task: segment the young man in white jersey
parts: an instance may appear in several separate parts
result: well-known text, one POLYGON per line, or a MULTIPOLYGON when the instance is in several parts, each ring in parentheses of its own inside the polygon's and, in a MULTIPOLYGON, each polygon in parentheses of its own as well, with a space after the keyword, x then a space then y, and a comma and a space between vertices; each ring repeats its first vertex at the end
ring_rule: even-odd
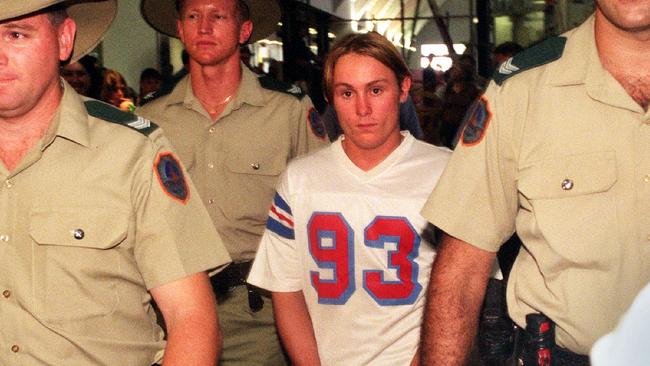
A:
POLYGON ((248 282, 272 292, 276 322, 282 339, 295 365, 402 365, 417 364, 418 343, 426 289, 435 249, 420 236, 427 223, 418 212, 428 196, 427 187, 436 183, 450 155, 448 150, 419 142, 406 131, 399 131, 399 103, 406 100, 411 83, 408 68, 394 46, 381 35, 373 32, 345 37, 332 49, 325 64, 324 83, 329 102, 334 106, 344 132, 331 146, 289 164, 278 185, 263 237, 248 282))

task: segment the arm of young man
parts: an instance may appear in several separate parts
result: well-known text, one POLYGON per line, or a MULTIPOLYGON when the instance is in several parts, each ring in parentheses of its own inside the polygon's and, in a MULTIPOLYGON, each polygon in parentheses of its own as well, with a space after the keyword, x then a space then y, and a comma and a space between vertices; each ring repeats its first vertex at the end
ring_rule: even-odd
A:
POLYGON ((167 344, 164 355, 163 366, 170 366, 177 365, 192 366, 215 365, 220 352, 222 339, 219 327, 216 309, 216 302, 208 276, 205 272, 200 272, 151 289, 152 296, 161 310, 167 329, 167 344))
POLYGON ((422 365, 462 365, 466 362, 472 342, 476 333, 480 308, 484 297, 486 286, 496 254, 478 248, 444 233, 442 242, 433 265, 427 295, 427 301, 423 323, 421 348, 422 356, 422 365))
POLYGON ((320 361, 314 331, 302 290, 295 292, 273 292, 272 295, 274 314, 277 328, 283 343, 294 365, 299 366, 305 365, 314 366, 320 365, 320 361))

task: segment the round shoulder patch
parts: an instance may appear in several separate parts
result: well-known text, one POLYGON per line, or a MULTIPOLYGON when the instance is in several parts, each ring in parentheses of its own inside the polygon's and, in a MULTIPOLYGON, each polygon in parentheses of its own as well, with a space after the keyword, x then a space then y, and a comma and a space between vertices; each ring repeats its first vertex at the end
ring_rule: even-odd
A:
POLYGON ((325 139, 326 135, 325 127, 324 126, 320 119, 320 116, 317 110, 313 107, 311 107, 308 112, 307 116, 310 127, 312 131, 318 138, 325 139))
POLYGON ((183 171, 177 158, 170 152, 163 152, 158 155, 155 164, 155 172, 161 186, 166 194, 172 198, 184 204, 188 201, 189 195, 189 191, 187 183, 184 176, 183 171))
POLYGON ((470 107, 470 111, 468 111, 465 123, 463 123, 465 126, 462 133, 462 145, 467 146, 473 146, 479 144, 483 139, 492 116, 487 99, 483 96, 482 96, 474 102, 470 107))

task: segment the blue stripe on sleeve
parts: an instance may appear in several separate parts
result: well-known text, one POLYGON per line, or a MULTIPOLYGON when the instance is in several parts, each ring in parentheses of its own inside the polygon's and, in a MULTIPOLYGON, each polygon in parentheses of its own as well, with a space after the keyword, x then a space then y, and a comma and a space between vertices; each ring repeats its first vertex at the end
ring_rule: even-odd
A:
POLYGON ((268 217, 266 228, 271 231, 282 237, 293 240, 295 238, 293 229, 289 228, 276 220, 270 217, 268 217))
POLYGON ((279 208, 292 215, 291 209, 290 207, 278 193, 276 191, 275 195, 274 200, 275 207, 276 206, 279 208))

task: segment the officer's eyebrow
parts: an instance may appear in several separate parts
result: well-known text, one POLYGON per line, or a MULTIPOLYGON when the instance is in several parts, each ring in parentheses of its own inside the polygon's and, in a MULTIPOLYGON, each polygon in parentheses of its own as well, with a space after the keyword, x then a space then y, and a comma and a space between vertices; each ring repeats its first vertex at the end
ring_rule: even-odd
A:
POLYGON ((15 29, 29 31, 33 31, 37 29, 34 25, 23 23, 16 21, 8 21, 10 22, 0 24, 0 27, 8 29, 15 29))

